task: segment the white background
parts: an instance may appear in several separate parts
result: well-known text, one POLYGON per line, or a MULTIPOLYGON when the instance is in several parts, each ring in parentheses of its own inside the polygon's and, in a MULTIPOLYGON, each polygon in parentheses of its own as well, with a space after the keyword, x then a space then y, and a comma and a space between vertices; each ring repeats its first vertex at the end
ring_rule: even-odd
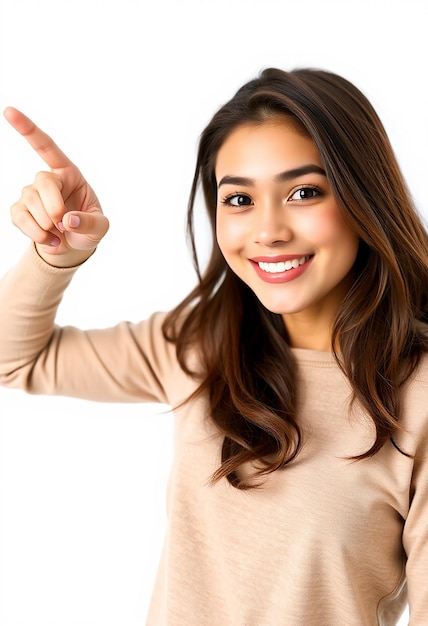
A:
MULTIPOLYGON (((63 301, 59 321, 85 327, 110 325, 124 318, 136 321, 155 310, 172 308, 194 284, 194 277, 184 237, 184 218, 198 135, 220 104, 231 97, 239 86, 270 64, 287 70, 303 65, 333 70, 352 80, 369 96, 384 122, 410 187, 423 214, 428 215, 427 192, 427 8, 426 0, 277 0, 26 0, 1 0, 1 28, 0 109, 10 104, 23 110, 47 131, 78 165, 95 188, 111 221, 110 231, 91 262, 79 271, 63 301)), ((161 414, 157 407, 94 404, 61 398, 39 398, 1 389, 2 593, 2 626, 132 626, 143 625, 165 526, 164 499, 171 448, 171 416, 161 414)), ((43 164, 20 137, 0 119, 0 273, 4 273, 28 245, 26 239, 10 224, 9 207, 43 164)))

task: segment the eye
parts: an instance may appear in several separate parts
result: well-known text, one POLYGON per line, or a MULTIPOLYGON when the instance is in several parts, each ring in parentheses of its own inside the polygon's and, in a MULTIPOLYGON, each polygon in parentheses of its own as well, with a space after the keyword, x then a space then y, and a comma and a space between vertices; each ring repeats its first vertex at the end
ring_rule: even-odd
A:
POLYGON ((237 207, 241 207, 250 206, 252 203, 252 199, 248 196, 244 194, 232 194, 223 199, 222 203, 230 206, 237 207))
POLYGON ((321 194, 320 190, 315 187, 305 186, 299 188, 293 192, 289 199, 292 200, 302 201, 307 200, 311 200, 317 197, 321 194))

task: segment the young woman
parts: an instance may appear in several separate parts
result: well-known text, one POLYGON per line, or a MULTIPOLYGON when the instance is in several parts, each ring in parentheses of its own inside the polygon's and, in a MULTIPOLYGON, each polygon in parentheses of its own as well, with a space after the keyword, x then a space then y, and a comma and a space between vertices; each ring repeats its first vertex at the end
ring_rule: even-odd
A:
POLYGON ((428 237, 407 190, 383 126, 365 96, 347 80, 327 71, 268 69, 245 85, 215 114, 201 136, 188 213, 188 229, 193 240, 193 207, 200 184, 214 233, 212 253, 206 268, 201 272, 195 255, 198 285, 177 308, 137 324, 121 323, 110 329, 84 331, 54 325, 57 306, 78 265, 90 257, 109 227, 91 187, 54 142, 19 111, 8 108, 4 115, 48 164, 50 171, 39 174, 12 208, 13 222, 34 242, 18 265, 2 279, 0 297, 0 382, 35 393, 66 395, 104 401, 159 401, 175 408, 175 447, 168 500, 169 526, 147 624, 178 626, 367 626, 396 624, 407 601, 412 626, 428 624, 428 382, 427 335, 428 237))

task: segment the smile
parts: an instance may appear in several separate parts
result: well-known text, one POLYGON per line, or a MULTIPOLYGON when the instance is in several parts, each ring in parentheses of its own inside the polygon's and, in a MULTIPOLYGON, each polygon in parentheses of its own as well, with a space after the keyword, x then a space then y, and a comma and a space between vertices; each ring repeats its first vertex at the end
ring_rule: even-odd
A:
POLYGON ((258 266, 262 271, 274 274, 277 273, 282 273, 301 266, 309 260, 310 256, 302 256, 304 257, 297 258, 290 260, 275 263, 267 262, 258 262, 258 266))
POLYGON ((305 255, 293 258, 292 256, 275 261, 270 261, 268 257, 255 258, 250 260, 252 266, 261 280, 266 283, 277 284, 290 282, 298 278, 308 270, 312 263, 315 255, 305 255))

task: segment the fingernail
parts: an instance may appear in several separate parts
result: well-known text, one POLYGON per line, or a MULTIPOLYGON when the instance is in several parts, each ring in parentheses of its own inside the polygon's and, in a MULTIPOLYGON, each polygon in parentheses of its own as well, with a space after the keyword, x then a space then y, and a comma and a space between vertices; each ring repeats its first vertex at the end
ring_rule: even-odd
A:
POLYGON ((57 227, 60 232, 64 232, 65 229, 64 228, 62 221, 60 221, 59 223, 58 221, 57 227))
POLYGON ((49 244, 50 246, 55 247, 59 246, 61 242, 62 241, 58 238, 56 237, 50 241, 49 244))
POLYGON ((72 215, 70 216, 69 217, 69 226, 73 228, 74 228, 78 227, 80 223, 80 219, 78 216, 72 215))

